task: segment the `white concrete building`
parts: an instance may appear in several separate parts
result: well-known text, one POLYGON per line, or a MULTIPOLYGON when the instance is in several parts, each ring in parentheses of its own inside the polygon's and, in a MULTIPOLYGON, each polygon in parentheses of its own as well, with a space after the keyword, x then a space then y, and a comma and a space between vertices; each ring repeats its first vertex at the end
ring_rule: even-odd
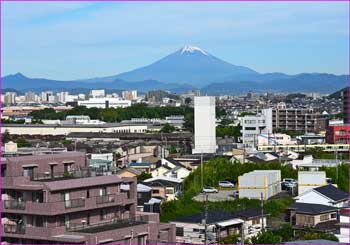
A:
POLYGON ((4 96, 4 104, 9 105, 15 104, 16 102, 16 97, 18 95, 14 92, 6 92, 4 96))
POLYGON ((26 124, 6 124, 1 127, 1 133, 4 133, 7 129, 10 134, 19 135, 67 135, 74 132, 87 133, 145 133, 148 129, 148 125, 139 125, 113 124, 108 123, 104 124, 99 124, 95 125, 91 124, 72 124, 64 125, 26 124))
POLYGON ((323 171, 299 171, 298 174, 298 195, 300 195, 314 188, 319 187, 326 185, 327 185, 326 177, 326 173, 323 171))
POLYGON ((90 96, 93 98, 101 98, 105 97, 105 90, 103 89, 99 89, 101 90, 91 90, 90 92, 90 96))
POLYGON ((101 108, 123 108, 131 106, 131 101, 129 100, 122 100, 119 98, 109 98, 103 97, 105 98, 91 98, 88 100, 78 101, 78 105, 81 106, 85 106, 88 108, 94 108, 92 107, 101 108))
POLYGON ((122 98, 126 100, 136 100, 137 98, 137 90, 132 90, 130 91, 122 91, 122 98))
POLYGON ((251 172, 244 174, 238 178, 238 184, 239 198, 260 199, 263 197, 264 201, 275 195, 281 192, 281 170, 256 170, 251 172))
POLYGON ((291 136, 290 136, 286 134, 277 133, 275 134, 259 134, 258 137, 258 145, 287 145, 294 144, 297 142, 291 140, 291 136))
POLYGON ((349 244, 350 242, 350 208, 344 208, 340 210, 340 218, 338 226, 339 228, 337 229, 339 229, 337 234, 335 234, 339 240, 339 243, 349 244))
POLYGON ((243 143, 245 147, 256 147, 258 144, 258 135, 268 135, 273 133, 272 120, 272 109, 270 108, 268 109, 262 109, 261 112, 255 115, 247 115, 241 118, 242 132, 241 130, 242 134, 243 143))
POLYGON ((195 139, 193 153, 216 153, 216 126, 215 119, 216 121, 215 106, 215 97, 206 96, 194 97, 194 141, 195 139))
POLYGON ((310 189, 294 198, 297 202, 315 204, 320 204, 328 206, 336 207, 340 208, 349 206, 348 205, 348 198, 349 198, 347 193, 339 189, 335 186, 331 184, 330 184, 322 186, 311 189, 310 189))

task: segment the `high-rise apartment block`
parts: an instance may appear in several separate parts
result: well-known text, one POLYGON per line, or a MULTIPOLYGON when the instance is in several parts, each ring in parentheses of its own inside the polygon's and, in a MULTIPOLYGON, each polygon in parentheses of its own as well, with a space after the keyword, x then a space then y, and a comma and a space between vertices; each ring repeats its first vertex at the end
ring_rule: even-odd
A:
POLYGON ((318 112, 311 108, 310 109, 300 108, 286 108, 285 103, 279 103, 273 111, 273 127, 275 131, 281 130, 292 131, 301 131, 306 133, 315 132, 321 131, 326 129, 326 125, 328 118, 329 120, 329 115, 318 112))
POLYGON ((216 124, 215 101, 215 97, 207 96, 201 96, 199 97, 194 97, 194 140, 195 138, 193 153, 216 153, 216 124))
POLYGON ((149 213, 138 213, 136 209, 137 203, 136 178, 126 177, 121 177, 116 173, 95 171, 87 166, 87 161, 84 153, 70 152, 56 154, 10 157, 2 161, 2 221, 1 242, 16 244, 103 244, 142 244, 160 242, 175 243, 175 226, 170 224, 159 224, 159 214, 149 213), (121 188, 122 183, 130 186, 127 192, 121 188))
POLYGON ((137 98, 137 90, 132 90, 130 91, 122 91, 122 98, 126 100, 136 100, 137 98))

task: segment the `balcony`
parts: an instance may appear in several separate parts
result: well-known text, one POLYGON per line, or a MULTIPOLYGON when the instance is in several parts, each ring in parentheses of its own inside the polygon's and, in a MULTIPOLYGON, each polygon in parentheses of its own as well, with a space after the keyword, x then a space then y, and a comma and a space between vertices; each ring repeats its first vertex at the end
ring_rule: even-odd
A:
POLYGON ((96 204, 99 205, 108 203, 112 203, 115 202, 115 194, 108 194, 110 195, 97 196, 96 199, 96 204))
POLYGON ((82 198, 78 199, 66 200, 64 201, 65 205, 66 210, 67 209, 72 208, 85 207, 85 199, 81 199, 82 198))
POLYGON ((66 229, 71 232, 90 233, 97 233, 106 231, 134 226, 138 225, 147 224, 149 220, 149 216, 136 216, 131 218, 125 219, 116 219, 97 223, 93 224, 70 224, 69 228, 66 229))
POLYGON ((26 230, 24 225, 16 224, 4 224, 3 227, 3 231, 4 233, 17 234, 25 234, 25 232, 26 230))
POLYGON ((10 201, 3 201, 3 212, 10 213, 26 214, 41 215, 56 215, 63 214, 69 212, 85 211, 87 210, 106 207, 109 207, 117 205, 125 205, 136 200, 128 198, 128 193, 116 193, 102 196, 96 196, 88 198, 81 198, 55 202, 36 202, 28 201, 24 202, 10 201))
POLYGON ((4 209, 12 209, 21 210, 25 210, 26 206, 24 201, 10 200, 5 200, 3 201, 4 209))

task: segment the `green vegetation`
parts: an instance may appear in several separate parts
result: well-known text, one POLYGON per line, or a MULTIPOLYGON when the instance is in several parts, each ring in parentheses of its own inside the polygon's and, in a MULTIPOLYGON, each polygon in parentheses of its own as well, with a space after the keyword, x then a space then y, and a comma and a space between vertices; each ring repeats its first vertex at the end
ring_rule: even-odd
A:
MULTIPOLYGON (((231 179, 236 179, 243 174, 258 169, 280 169, 281 171, 282 178, 289 177, 296 178, 298 172, 290 166, 283 166, 278 163, 250 164, 251 163, 242 164, 237 162, 233 163, 226 159, 227 158, 214 158, 205 163, 204 166, 203 178, 204 186, 217 186, 219 181, 226 178, 231 179)), ((200 168, 196 168, 184 181, 184 194, 178 200, 166 202, 162 206, 162 212, 161 219, 164 223, 179 217, 186 216, 201 212, 204 210, 204 204, 192 199, 195 195, 199 194, 201 190, 201 179, 200 168)), ((236 199, 233 201, 209 202, 209 210, 220 209, 228 211, 234 211, 254 207, 260 207, 260 201, 252 199, 236 199)), ((270 213, 273 216, 278 216, 293 202, 292 198, 287 197, 282 199, 270 200, 265 203, 266 212, 270 213)))
POLYGON ((216 128, 216 136, 219 137, 224 137, 226 136, 233 137, 237 140, 241 135, 240 129, 241 131, 241 126, 219 126, 217 127, 216 128))
POLYGON ((6 129, 4 133, 3 132, 1 139, 2 137, 2 142, 3 144, 9 142, 11 139, 11 137, 8 130, 6 129))
POLYGON ((335 167, 324 167, 320 168, 320 171, 325 171, 327 177, 332 178, 333 182, 334 183, 338 185, 338 188, 348 193, 349 189, 349 167, 347 163, 343 163, 338 166, 338 179, 336 172, 337 172, 335 167))
POLYGON ((162 127, 163 128, 159 131, 162 133, 171 133, 175 131, 176 130, 175 127, 167 123, 162 127))
POLYGON ((71 145, 73 142, 74 141, 70 140, 64 139, 66 140, 62 140, 62 144, 65 146, 71 145))
MULTIPOLYGON (((235 179, 237 180, 239 176, 245 173, 255 170, 267 170, 272 169, 281 170, 281 178, 297 178, 297 170, 293 169, 291 165, 283 165, 277 162, 256 164, 257 163, 248 163, 242 164, 238 162, 231 163, 228 159, 221 157, 217 157, 219 158, 214 158, 205 163, 203 167, 203 181, 204 185, 211 186, 217 186, 219 181, 226 179, 235 179)), ((186 193, 190 192, 193 196, 201 191, 200 189, 201 183, 200 184, 201 175, 200 168, 198 168, 190 174, 184 181, 184 187, 186 193)))
POLYGON ((23 119, 17 120, 5 119, 1 119, 2 124, 24 124, 25 122, 25 120, 23 119))
POLYGON ((57 112, 52 108, 46 108, 42 110, 34 111, 30 114, 35 119, 59 119, 64 120, 67 115, 86 115, 93 119, 98 119, 103 120, 107 122, 119 122, 123 120, 129 120, 132 118, 165 118, 166 116, 177 115, 184 115, 193 114, 193 108, 188 107, 184 106, 180 107, 173 107, 169 106, 163 107, 148 107, 147 104, 139 103, 126 108, 108 108, 104 109, 96 108, 87 108, 83 106, 79 106, 75 107, 70 110, 61 112, 57 112))
POLYGON ((298 136, 304 135, 304 132, 302 131, 297 131, 287 130, 280 129, 276 130, 276 133, 280 133, 289 135, 294 138, 298 136))
POLYGON ((299 240, 309 240, 322 239, 334 241, 338 242, 339 241, 337 237, 332 233, 315 232, 310 230, 306 230, 302 231, 296 231, 295 236, 296 239, 299 240))
POLYGON ((138 176, 137 177, 137 181, 140 182, 141 182, 149 178, 152 178, 152 174, 151 173, 143 172, 138 176))
POLYGON ((24 138, 19 138, 16 140, 17 146, 18 147, 29 147, 32 145, 24 138))

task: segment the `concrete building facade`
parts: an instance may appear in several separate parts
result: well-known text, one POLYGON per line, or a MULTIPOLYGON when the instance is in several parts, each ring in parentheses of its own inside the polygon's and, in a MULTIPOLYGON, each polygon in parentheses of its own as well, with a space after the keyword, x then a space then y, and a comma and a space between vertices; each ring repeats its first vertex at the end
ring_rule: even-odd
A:
POLYGON ((215 119, 216 121, 215 106, 215 97, 207 96, 194 97, 194 118, 195 116, 194 123, 194 149, 191 151, 194 153, 216 153, 216 124, 215 119))

